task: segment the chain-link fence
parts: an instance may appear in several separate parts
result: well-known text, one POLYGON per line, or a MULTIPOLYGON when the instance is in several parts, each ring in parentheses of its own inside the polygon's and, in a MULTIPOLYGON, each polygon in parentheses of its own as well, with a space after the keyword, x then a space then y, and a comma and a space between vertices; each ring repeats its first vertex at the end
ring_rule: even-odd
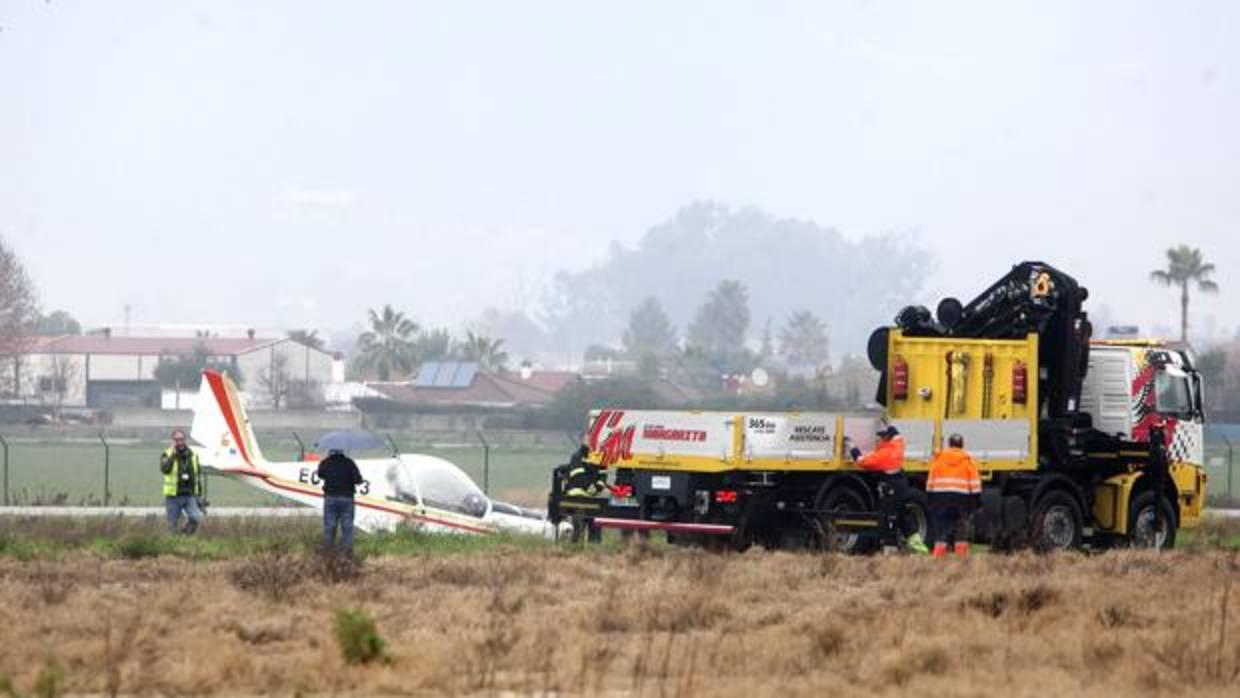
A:
POLYGON ((1240 424, 1220 424, 1208 426, 1205 431, 1205 466, 1208 478, 1207 489, 1207 505, 1216 507, 1240 508, 1240 473, 1237 472, 1236 459, 1240 454, 1236 452, 1240 445, 1240 424))
MULTIPOLYGON (((112 437, 104 433, 91 438, 9 437, 0 434, 0 461, 3 467, 2 502, 7 505, 73 505, 154 506, 162 503, 162 476, 158 470, 158 455, 168 444, 148 439, 112 437)), ((458 465, 493 497, 531 506, 544 505, 551 469, 566 460, 575 443, 572 436, 514 439, 511 433, 461 432, 417 439, 392 433, 390 443, 401 451, 434 454, 458 465)), ((1208 477, 1208 505, 1214 507, 1240 507, 1240 452, 1240 425, 1212 425, 1206 429, 1205 458, 1208 477)), ((223 476, 206 476, 207 496, 213 504, 228 506, 283 506, 290 502, 223 476)), ((295 461, 305 454, 304 442, 291 432, 260 435, 264 456, 273 461, 295 461)), ((357 457, 387 455, 380 453, 357 453, 357 457)))
MULTIPOLYGON (((158 468, 159 455, 169 444, 149 439, 114 437, 105 433, 90 437, 57 438, 53 436, 0 437, 0 463, 4 480, 0 483, 0 502, 7 505, 120 506, 153 506, 162 504, 162 475, 158 468)), ((387 435, 390 446, 402 452, 415 452, 439 456, 459 466, 493 497, 530 506, 544 506, 552 468, 567 460, 573 444, 571 438, 514 439, 510 436, 461 432, 414 440, 397 434, 387 435)), ((214 506, 275 506, 292 504, 287 500, 226 477, 208 474, 205 479, 206 495, 214 506)), ((295 461, 306 455, 305 440, 290 431, 282 434, 259 434, 264 456, 271 461, 295 461)), ((380 450, 353 454, 355 458, 388 456, 392 452, 380 450)))

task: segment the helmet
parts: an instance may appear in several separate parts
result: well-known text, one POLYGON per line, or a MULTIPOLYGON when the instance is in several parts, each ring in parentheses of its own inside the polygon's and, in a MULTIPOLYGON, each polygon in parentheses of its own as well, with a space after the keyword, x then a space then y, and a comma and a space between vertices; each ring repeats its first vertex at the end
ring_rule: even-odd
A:
POLYGON ((481 517, 486 514, 487 504, 485 498, 481 495, 477 493, 470 493, 463 498, 462 503, 462 507, 465 513, 477 517, 481 517))

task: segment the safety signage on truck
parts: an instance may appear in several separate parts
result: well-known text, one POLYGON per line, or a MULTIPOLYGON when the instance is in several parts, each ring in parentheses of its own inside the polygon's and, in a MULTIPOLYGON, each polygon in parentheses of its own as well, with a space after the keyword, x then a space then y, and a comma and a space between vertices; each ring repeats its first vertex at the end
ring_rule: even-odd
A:
POLYGON ((816 414, 785 415, 769 414, 750 414, 744 416, 744 457, 749 458, 782 458, 794 460, 827 460, 833 457, 835 445, 836 414, 816 414))

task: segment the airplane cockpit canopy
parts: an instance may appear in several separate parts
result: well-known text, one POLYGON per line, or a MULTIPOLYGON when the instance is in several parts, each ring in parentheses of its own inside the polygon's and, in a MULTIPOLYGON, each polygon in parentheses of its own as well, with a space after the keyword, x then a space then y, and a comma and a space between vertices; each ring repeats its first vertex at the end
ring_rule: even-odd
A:
POLYGON ((471 478, 451 462, 431 456, 416 454, 404 454, 388 469, 388 478, 397 500, 412 504, 447 510, 478 518, 485 517, 490 503, 486 496, 471 478))

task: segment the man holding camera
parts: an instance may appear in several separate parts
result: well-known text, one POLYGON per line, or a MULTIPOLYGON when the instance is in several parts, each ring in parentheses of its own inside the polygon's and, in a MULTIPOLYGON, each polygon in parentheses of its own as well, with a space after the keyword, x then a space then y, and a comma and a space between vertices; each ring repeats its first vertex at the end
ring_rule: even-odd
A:
POLYGON ((162 453, 160 459, 160 469, 163 474, 163 490, 168 531, 173 534, 180 533, 193 535, 204 516, 197 500, 202 494, 202 483, 201 468, 197 454, 188 446, 185 431, 178 429, 172 433, 172 445, 162 453), (179 524, 183 513, 186 520, 183 526, 179 524))

